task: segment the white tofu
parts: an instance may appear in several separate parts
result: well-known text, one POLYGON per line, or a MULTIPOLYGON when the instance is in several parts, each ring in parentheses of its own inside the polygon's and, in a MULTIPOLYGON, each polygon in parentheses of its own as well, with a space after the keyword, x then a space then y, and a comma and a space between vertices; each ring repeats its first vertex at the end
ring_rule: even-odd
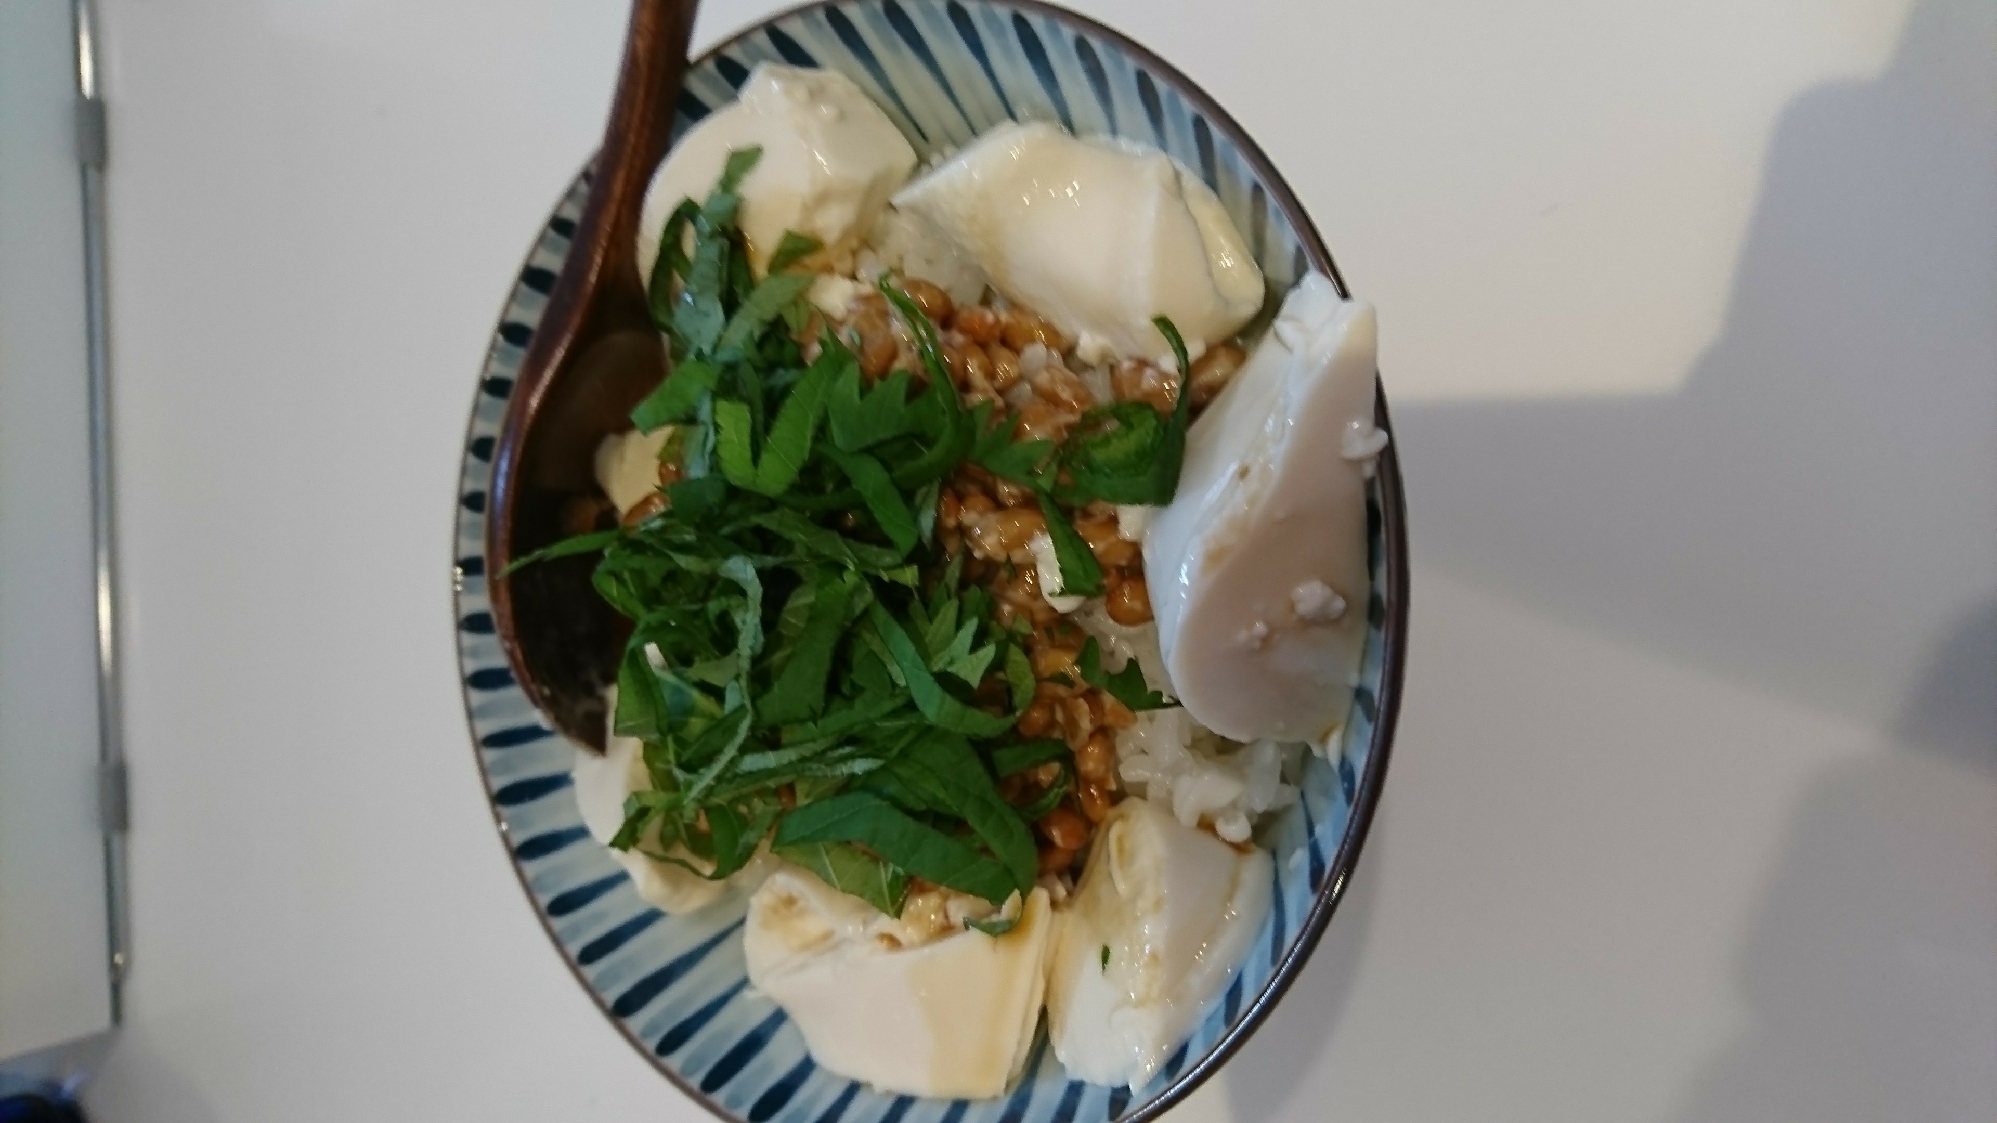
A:
POLYGON ((833 889, 807 870, 784 865, 751 897, 743 941, 751 983, 783 1008, 800 1029, 816 1064, 889 1093, 937 1097, 987 1098, 1002 1095, 1029 1057, 1045 988, 1045 962, 1053 927, 1047 892, 1037 888, 1022 901, 1019 923, 1001 938, 966 929, 910 947, 903 926, 856 898, 833 889))
POLYGON ((659 488, 659 455, 674 431, 671 426, 664 426, 648 434, 632 430, 608 435, 602 439, 594 455, 593 466, 597 483, 619 512, 624 512, 659 488))
POLYGON ((1089 861, 1063 919, 1049 971, 1047 1002, 1051 1043, 1072 1077, 1093 1083, 1139 1087, 1149 1080, 1197 1024, 1209 1003, 1221 993, 1259 930, 1269 907, 1273 873, 1270 855, 1259 849, 1244 853, 1205 832, 1181 824, 1169 811, 1144 799, 1126 799, 1100 825, 1089 861))
POLYGON ((1006 123, 991 130, 950 160, 910 184, 893 198, 897 210, 922 216, 967 253, 1008 300, 1028 306, 1098 354, 1159 357, 1170 352, 1151 320, 1165 314, 1194 347, 1228 338, 1259 310, 1266 295, 1263 277, 1240 233, 1206 184, 1158 150, 1109 138, 1076 139, 1053 125, 1006 123))
POLYGON ((1340 300, 1328 279, 1312 273, 1291 291, 1273 328, 1190 431, 1178 495, 1156 515, 1145 535, 1144 555, 1165 669, 1177 697, 1197 721, 1225 737, 1244 742, 1262 738, 1320 743, 1345 720, 1363 654, 1369 582, 1365 484, 1386 435, 1374 429, 1376 322, 1370 305, 1340 300))
POLYGON ((851 80, 836 72, 763 63, 750 73, 735 102, 718 109, 689 130, 668 153, 648 190, 637 234, 640 277, 649 277, 666 221, 685 198, 703 202, 719 180, 730 151, 760 145, 762 156, 740 185, 742 204, 737 218, 748 244, 752 269, 763 273, 787 230, 818 238, 831 258, 851 250, 916 166, 915 153, 891 121, 851 80))
MULTIPOLYGON (((642 743, 634 738, 610 736, 603 755, 578 747, 572 778, 580 812, 592 837, 606 846, 623 825, 625 798, 632 792, 652 789, 651 781, 642 761, 642 743)), ((727 891, 728 881, 712 881, 683 867, 646 856, 635 849, 609 852, 630 875, 641 897, 670 915, 695 911, 712 903, 727 891)), ((658 844, 655 830, 640 846, 656 851, 658 844)), ((674 856, 690 861, 698 861, 683 851, 674 856)))

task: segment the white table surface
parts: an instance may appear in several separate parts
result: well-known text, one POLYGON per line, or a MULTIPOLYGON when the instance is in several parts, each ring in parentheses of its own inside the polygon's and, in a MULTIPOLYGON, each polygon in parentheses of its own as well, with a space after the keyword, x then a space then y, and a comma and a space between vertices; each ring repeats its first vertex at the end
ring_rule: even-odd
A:
MULTIPOLYGON (((1082 7, 1136 33, 1198 78, 1254 132, 1299 189, 1356 290, 1376 301, 1410 494, 1415 610, 1406 706, 1382 810, 1350 896, 1299 985, 1244 1053, 1175 1117, 1183 1120, 1974 1121, 1997 1119, 1997 14, 1988 0, 1395 0, 1094 0, 1082 7)), ((104 0, 111 104, 111 241, 134 814, 135 958, 127 1029, 91 1101, 104 1122, 702 1119, 613 1032, 569 977, 524 902, 485 811, 457 697, 447 570, 457 448, 483 346, 528 239, 600 128, 624 16, 615 0, 104 0)), ((715 0, 700 29, 709 40, 770 6, 715 0)))

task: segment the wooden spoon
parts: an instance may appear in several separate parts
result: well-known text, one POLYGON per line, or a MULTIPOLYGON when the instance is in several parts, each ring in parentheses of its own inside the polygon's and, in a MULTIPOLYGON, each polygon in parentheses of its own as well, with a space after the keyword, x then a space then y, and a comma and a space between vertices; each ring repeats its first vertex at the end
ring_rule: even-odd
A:
POLYGON ((501 577, 511 560, 567 535, 561 521, 564 504, 594 491, 593 454, 604 435, 630 428, 629 411, 665 376, 670 358, 651 319, 636 261, 636 233, 644 196, 669 141, 674 105, 685 75, 697 0, 634 0, 622 65, 609 119, 572 246, 520 369, 496 445, 487 534, 487 571, 496 630, 518 683, 561 734, 601 750, 606 740, 602 688, 612 681, 628 627, 597 595, 590 582, 594 558, 562 558, 501 577))

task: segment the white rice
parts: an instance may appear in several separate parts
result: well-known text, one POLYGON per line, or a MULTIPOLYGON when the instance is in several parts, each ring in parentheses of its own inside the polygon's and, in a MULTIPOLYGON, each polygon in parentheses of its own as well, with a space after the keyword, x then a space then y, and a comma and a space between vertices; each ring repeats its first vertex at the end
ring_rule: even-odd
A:
MULTIPOLYGON (((1119 774, 1126 791, 1167 807, 1187 827, 1209 823, 1220 838, 1235 843, 1247 842, 1261 818, 1288 807, 1298 799, 1297 780, 1308 745, 1261 740, 1245 745, 1221 737, 1197 724, 1182 707, 1138 713, 1135 725, 1117 735, 1119 774)), ((1093 601, 1076 612, 1072 618, 1098 641, 1107 670, 1121 670, 1129 659, 1136 658, 1152 690, 1167 690, 1155 624, 1127 627, 1111 621, 1100 601, 1093 601)))
POLYGON ((1113 386, 1109 369, 1103 366, 1084 365, 1075 371, 1095 401, 1107 403, 1114 400, 1113 386))

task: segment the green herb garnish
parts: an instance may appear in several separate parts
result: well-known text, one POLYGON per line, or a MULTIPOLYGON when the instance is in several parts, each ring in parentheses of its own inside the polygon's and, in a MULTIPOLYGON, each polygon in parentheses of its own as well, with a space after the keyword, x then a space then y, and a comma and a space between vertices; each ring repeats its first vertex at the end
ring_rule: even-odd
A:
POLYGON ((1049 738, 1035 740, 994 749, 990 754, 994 771, 1001 777, 1015 775, 1048 763, 1071 760, 1073 755, 1064 741, 1049 738))
POLYGON ((1168 708, 1178 704, 1158 692, 1150 689, 1136 660, 1130 658, 1119 672, 1109 673, 1103 668, 1100 648, 1092 636, 1085 643, 1077 661, 1077 671, 1088 685, 1104 690, 1127 708, 1135 712, 1168 708))
POLYGON ((841 843, 812 843, 774 848, 778 855, 813 872, 833 888, 862 898, 884 913, 898 917, 908 892, 908 875, 855 846, 841 843))
POLYGON ((979 931, 996 938, 1006 935, 1016 927, 1024 915, 1024 902, 1022 899, 1020 907, 1008 915, 1002 909, 1000 913, 983 920, 966 919, 965 924, 967 929, 979 931))
POLYGON ((1071 762, 1063 761, 1055 782, 1033 800, 1019 808, 1020 816, 1029 821, 1036 821, 1052 812, 1075 785, 1075 773, 1071 762))
POLYGON ((1060 595, 1088 597, 1100 594, 1103 589, 1103 574, 1090 546, 1056 505, 1051 496, 1043 491, 1038 497, 1048 533, 1052 541, 1058 563, 1061 580, 1060 595))
POLYGON ((1131 401, 1104 404, 1086 411, 1058 447, 1046 440, 1012 441, 1007 424, 991 425, 989 409, 982 407, 976 412, 978 437, 970 459, 1002 478, 1034 488, 1074 507, 1095 500, 1118 504, 1163 505, 1173 499, 1181 472, 1190 417, 1190 360, 1184 342, 1170 319, 1161 316, 1153 321, 1171 347, 1177 363, 1180 389, 1171 414, 1162 416, 1146 403, 1131 401))
POLYGON ((779 847, 810 843, 850 842, 859 844, 876 854, 890 856, 893 864, 913 875, 1000 903, 1021 885, 1006 868, 966 842, 926 825, 879 795, 864 791, 851 791, 799 807, 784 817, 778 828, 775 843, 779 847))
POLYGON ((783 236, 769 263, 768 271, 772 275, 778 274, 824 247, 817 238, 788 230, 783 236))
POLYGON ((966 928, 979 931, 996 938, 1006 935, 1016 927, 1021 917, 1016 916, 996 916, 983 920, 965 920, 966 928))
MULTIPOLYGON (((1036 680, 1020 638, 1000 625, 990 593, 963 585, 961 563, 943 567, 934 534, 941 482, 968 460, 1036 490, 1061 565, 1063 592, 1090 596, 1102 590, 1102 568, 1061 507, 1089 500, 1164 503, 1176 485, 1187 415, 1184 397, 1170 418, 1117 405, 1090 412, 1065 443, 1010 440, 1010 420, 961 404, 932 324, 886 276, 878 285, 913 335, 921 367, 868 383, 852 350, 827 330, 809 363, 800 344, 812 275, 796 267, 822 247, 807 235, 787 233, 762 277, 753 275, 739 221, 739 186, 761 155, 754 147, 731 153, 719 182, 703 202, 684 201, 667 222, 649 284, 649 307, 673 354, 672 372, 631 413, 641 431, 675 426, 670 445, 685 477, 666 488, 667 508, 638 526, 571 537, 513 564, 600 551, 594 587, 632 626, 619 667, 614 732, 640 739, 652 789, 632 794, 613 846, 676 862, 718 880, 743 867, 763 845, 887 913, 898 914, 916 877, 1000 904, 1035 884, 1038 858, 1029 826, 1074 789, 1073 756, 1060 741, 1017 742, 1009 733, 1034 696, 1036 680), (1000 796, 998 778, 1058 762, 1057 780, 1017 808, 1000 796)), ((1136 667, 1106 676, 1091 644, 1080 673, 1136 709, 1153 702, 1136 667)), ((996 936, 1016 925, 1018 915, 971 924, 996 936)))

